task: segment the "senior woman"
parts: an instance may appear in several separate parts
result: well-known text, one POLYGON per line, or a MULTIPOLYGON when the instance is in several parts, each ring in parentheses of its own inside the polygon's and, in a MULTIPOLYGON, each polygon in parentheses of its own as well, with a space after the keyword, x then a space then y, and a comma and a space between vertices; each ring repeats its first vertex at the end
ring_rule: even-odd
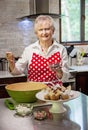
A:
POLYGON ((35 33, 38 39, 35 43, 32 44, 25 48, 25 49, 21 57, 21 59, 20 57, 16 63, 15 64, 15 59, 13 54, 11 52, 7 52, 6 55, 6 57, 8 61, 10 70, 12 74, 16 74, 15 75, 24 73, 26 66, 28 66, 27 71, 28 69, 27 80, 30 81, 41 82, 45 82, 62 85, 62 80, 63 76, 67 77, 68 75, 68 58, 66 48, 55 40, 53 37, 54 32, 55 30, 53 18, 47 15, 39 15, 35 20, 34 27, 35 33))

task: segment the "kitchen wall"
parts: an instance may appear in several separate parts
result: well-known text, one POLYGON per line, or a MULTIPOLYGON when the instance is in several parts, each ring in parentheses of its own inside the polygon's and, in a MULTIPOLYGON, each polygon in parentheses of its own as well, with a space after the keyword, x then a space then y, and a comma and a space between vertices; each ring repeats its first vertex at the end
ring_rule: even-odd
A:
MULTIPOLYGON (((12 51, 16 57, 19 57, 22 53, 25 47, 34 42, 35 40, 36 42, 36 36, 35 36, 33 27, 34 21, 30 21, 25 23, 26 22, 20 21, 17 18, 24 16, 25 16, 29 15, 32 10, 30 10, 30 1, 32 0, 0 0, 0 58, 5 57, 6 50, 7 51, 12 51)), ((49 0, 49 12, 52 13, 58 13, 59 11, 59 4, 58 0, 49 0)), ((55 18, 55 26, 56 28, 54 36, 58 41, 59 39, 59 29, 58 18, 55 18)), ((88 52, 88 46, 76 46, 76 48, 82 48, 86 51, 84 52, 88 52)), ((77 60, 76 58, 72 58, 72 65, 76 65, 77 60)), ((87 58, 83 58, 84 62, 84 63, 88 64, 88 62, 87 58)))
MULTIPOLYGON (((35 36, 33 27, 34 21, 30 21, 25 23, 26 22, 20 21, 17 19, 15 19, 24 16, 26 16, 30 14, 30 1, 32 0, 0 0, 0 58, 4 58, 7 51, 9 51, 13 52, 16 57, 19 57, 22 53, 25 47, 32 43, 32 42, 36 41, 36 36, 35 36)), ((49 0, 49 12, 52 13, 59 13, 59 1, 57 0, 49 0)), ((59 38, 59 19, 57 18, 55 18, 55 28, 56 30, 54 36, 57 40, 58 42, 59 38)), ((7 61, 5 61, 3 66, 5 66, 2 69, 2 65, 1 63, 0 65, 0 69, 7 70, 8 68, 8 66, 7 61)), ((75 79, 71 79, 71 81, 67 81, 67 77, 66 80, 64 78, 64 82, 71 82, 73 85, 74 88, 75 84, 75 79)), ((76 63, 76 58, 72 58, 72 64, 75 65, 76 63)), ((84 60, 87 61, 88 61, 88 60, 84 60)), ((0 62, 2 63, 2 61, 0 62)), ((86 50, 86 47, 85 48, 86 50)))
MULTIPOLYGON (((11 51, 16 55, 14 56, 19 57, 23 51, 26 46, 27 46, 36 40, 36 37, 33 30, 33 22, 35 21, 30 21, 25 23, 25 22, 20 21, 15 18, 17 18, 31 14, 30 13, 30 0, 0 0, 0 58, 5 56, 6 51, 11 51)), ((49 3, 49 11, 54 13, 58 13, 59 11, 58 4, 59 6, 58 0, 50 0, 49 3)), ((58 41, 59 38, 59 30, 58 32, 59 27, 58 23, 58 19, 55 19, 55 24, 56 30, 54 36, 58 41)))

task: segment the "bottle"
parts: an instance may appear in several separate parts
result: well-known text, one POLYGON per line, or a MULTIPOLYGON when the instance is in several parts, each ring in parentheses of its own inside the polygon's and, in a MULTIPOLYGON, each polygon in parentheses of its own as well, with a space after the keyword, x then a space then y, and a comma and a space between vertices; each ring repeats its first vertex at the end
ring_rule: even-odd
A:
POLYGON ((78 49, 77 54, 77 65, 83 65, 83 58, 82 53, 80 49, 78 49))

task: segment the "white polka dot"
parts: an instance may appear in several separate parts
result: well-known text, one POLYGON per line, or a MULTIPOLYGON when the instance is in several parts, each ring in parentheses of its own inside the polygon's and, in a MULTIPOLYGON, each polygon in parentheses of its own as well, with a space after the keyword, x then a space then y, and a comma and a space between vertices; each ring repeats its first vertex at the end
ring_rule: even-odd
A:
POLYGON ((33 71, 35 71, 35 68, 33 68, 33 71))
POLYGON ((46 64, 43 65, 46 66, 46 64))
POLYGON ((55 60, 55 64, 57 61, 58 60, 55 60))
POLYGON ((46 74, 47 73, 42 74, 45 76, 46 74))
POLYGON ((47 66, 46 68, 48 69, 50 67, 47 66))
POLYGON ((42 60, 39 59, 38 61, 40 62, 42 60))
POLYGON ((46 68, 44 68, 44 71, 46 71, 46 68))
POLYGON ((43 67, 44 66, 41 66, 41 70, 43 67))
POLYGON ((51 73, 49 73, 49 76, 51 76, 51 73))
MULTIPOLYGON (((38 73, 37 69, 36 72, 37 73, 38 73)), ((37 75, 36 76, 37 78, 37 75)))
POLYGON ((48 78, 48 75, 46 75, 46 78, 48 78))
POLYGON ((51 78, 48 78, 49 81, 51 81, 51 78))
POLYGON ((35 64, 31 64, 34 66, 35 66, 35 64))

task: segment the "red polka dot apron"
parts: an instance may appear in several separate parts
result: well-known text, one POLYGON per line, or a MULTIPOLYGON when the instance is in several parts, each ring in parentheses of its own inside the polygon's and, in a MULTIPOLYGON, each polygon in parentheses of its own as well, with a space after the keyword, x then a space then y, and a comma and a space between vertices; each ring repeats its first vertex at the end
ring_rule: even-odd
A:
POLYGON ((60 53, 58 52, 57 52, 55 53, 49 57, 47 58, 44 57, 38 54, 34 53, 33 54, 32 58, 31 63, 29 66, 28 73, 28 81, 43 82, 50 82, 54 84, 60 83, 58 84, 61 85, 62 85, 62 81, 60 79, 59 81, 56 75, 56 72, 52 71, 49 67, 49 64, 60 63, 61 61, 60 53))

